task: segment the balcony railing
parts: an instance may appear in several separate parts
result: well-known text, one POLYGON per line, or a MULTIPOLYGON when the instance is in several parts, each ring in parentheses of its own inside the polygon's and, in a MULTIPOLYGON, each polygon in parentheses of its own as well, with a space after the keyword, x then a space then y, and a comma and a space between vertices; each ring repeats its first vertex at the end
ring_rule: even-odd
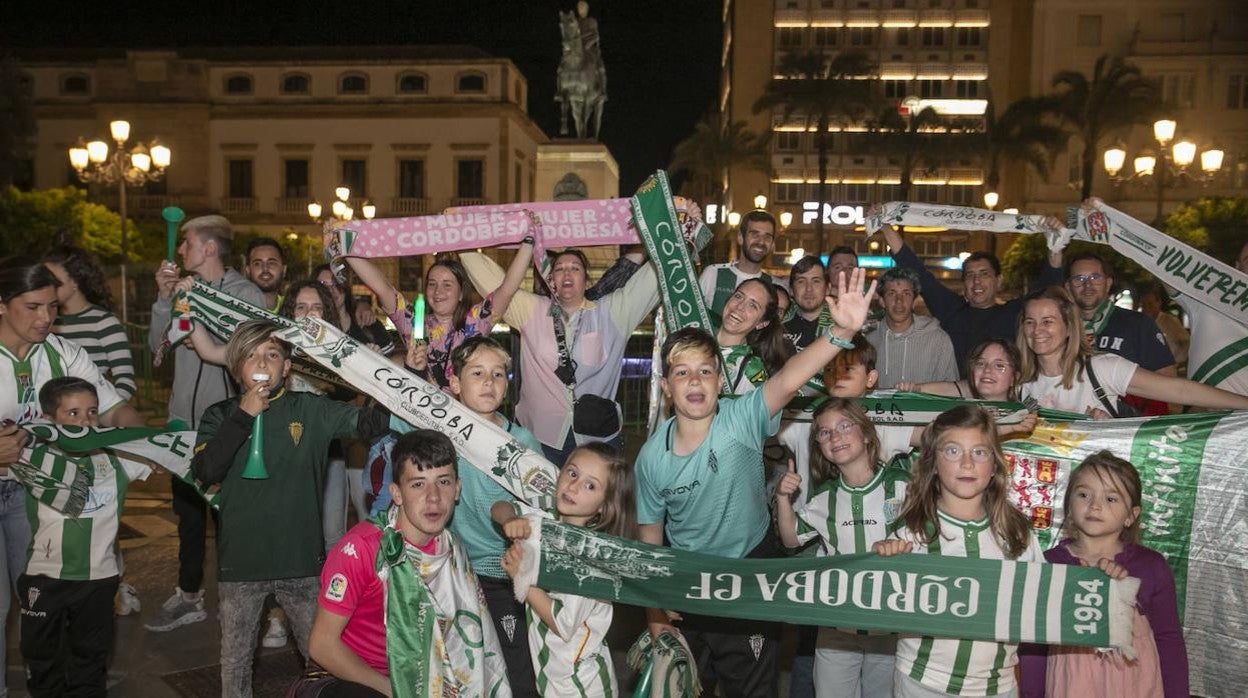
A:
POLYGON ((257 211, 257 200, 253 197, 222 197, 220 206, 223 213, 251 213, 257 211))
POLYGON ((133 194, 128 196, 128 205, 131 210, 138 214, 157 212, 168 206, 176 205, 176 198, 168 195, 133 194))
POLYGON ((391 204, 389 213, 393 214, 412 215, 420 215, 429 213, 429 199, 425 198, 409 197, 395 197, 391 199, 391 204))
POLYGON ((313 200, 309 197, 278 197, 275 201, 275 209, 277 213, 286 214, 296 214, 306 216, 308 204, 313 200))
POLYGON ((459 197, 450 199, 449 206, 454 207, 473 206, 486 204, 487 200, 484 198, 470 198, 459 197))

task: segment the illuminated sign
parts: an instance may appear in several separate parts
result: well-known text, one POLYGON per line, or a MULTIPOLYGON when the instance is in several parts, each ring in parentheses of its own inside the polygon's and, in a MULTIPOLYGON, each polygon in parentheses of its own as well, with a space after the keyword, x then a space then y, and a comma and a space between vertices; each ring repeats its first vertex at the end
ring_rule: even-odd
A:
MULTIPOLYGON (((829 203, 822 203, 822 219, 824 224, 849 225, 861 225, 865 224, 864 209, 863 205, 833 205, 829 203)), ((819 202, 803 202, 802 224, 813 224, 820 209, 819 202)))

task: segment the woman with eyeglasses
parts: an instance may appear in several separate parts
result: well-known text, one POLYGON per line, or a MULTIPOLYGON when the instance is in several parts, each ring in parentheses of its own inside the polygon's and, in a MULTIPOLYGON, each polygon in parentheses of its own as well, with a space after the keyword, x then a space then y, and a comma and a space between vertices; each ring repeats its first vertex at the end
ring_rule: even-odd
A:
POLYGON ((1020 370, 1021 393, 1023 398, 1034 398, 1043 407, 1085 413, 1095 418, 1113 418, 1122 416, 1120 398, 1128 393, 1159 401, 1216 409, 1248 409, 1248 397, 1184 379, 1166 376, 1142 368, 1133 362, 1113 354, 1093 352, 1085 338, 1077 306, 1066 288, 1052 286, 1028 298, 1019 321, 1016 343, 1021 355, 1020 370))
POLYGON ((1019 399, 1018 391, 1020 374, 1019 370, 1020 360, 1018 349, 1011 343, 998 339, 989 339, 976 346, 968 356, 964 371, 968 378, 955 381, 944 381, 921 383, 902 382, 896 386, 899 391, 920 392, 949 397, 997 401, 1015 401, 1019 399))
MULTIPOLYGON (((818 536, 824 555, 869 553, 873 544, 886 538, 904 501, 910 476, 908 465, 887 465, 881 461, 881 441, 872 422, 855 399, 832 398, 815 410, 809 443, 811 484, 809 497, 800 512, 794 510, 793 499, 801 487, 801 478, 793 464, 777 486, 776 497, 777 528, 783 544, 793 549, 818 536)), ((817 695, 892 695, 896 635, 891 633, 867 633, 822 626, 818 632, 815 650, 814 679, 817 695)))

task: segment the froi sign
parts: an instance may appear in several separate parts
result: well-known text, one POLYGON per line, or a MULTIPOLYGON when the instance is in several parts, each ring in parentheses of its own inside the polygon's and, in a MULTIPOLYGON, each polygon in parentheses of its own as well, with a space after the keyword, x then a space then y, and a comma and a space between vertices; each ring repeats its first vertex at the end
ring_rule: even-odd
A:
MULTIPOLYGON (((833 205, 829 203, 822 203, 822 220, 824 224, 849 225, 861 225, 865 224, 864 209, 863 205, 833 205)), ((820 202, 807 201, 803 203, 802 224, 813 224, 820 209, 820 202)))

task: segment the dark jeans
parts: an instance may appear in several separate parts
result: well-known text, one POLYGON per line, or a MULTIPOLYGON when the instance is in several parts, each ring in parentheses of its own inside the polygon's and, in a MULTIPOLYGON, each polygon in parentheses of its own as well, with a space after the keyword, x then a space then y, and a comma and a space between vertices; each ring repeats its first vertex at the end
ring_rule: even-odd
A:
POLYGON ((33 697, 88 696, 106 696, 107 657, 112 647, 114 629, 113 600, 119 585, 119 577, 85 581, 69 581, 23 574, 18 578, 17 591, 21 605, 20 648, 28 669, 27 689, 33 697))
MULTIPOLYGON (((182 591, 193 594, 199 591, 203 585, 208 505, 195 488, 174 477, 171 481, 172 487, 172 507, 178 518, 177 528, 179 540, 178 562, 179 560, 178 585, 182 591)), ((214 524, 218 514, 213 510, 214 524)))
POLYGON ((498 637, 507 671, 513 698, 535 698, 539 695, 536 688, 536 679, 529 650, 525 606, 515 600, 512 580, 478 575, 478 579, 498 637))
MULTIPOLYGON (((724 698, 745 697, 769 698, 776 695, 776 684, 779 647, 779 623, 751 620, 744 620, 684 614, 684 620, 676 623, 689 645, 697 665, 704 695, 714 695, 716 685, 724 698)), ((782 550, 774 533, 769 530, 766 536, 746 557, 751 558, 773 558, 782 556, 782 550)))

